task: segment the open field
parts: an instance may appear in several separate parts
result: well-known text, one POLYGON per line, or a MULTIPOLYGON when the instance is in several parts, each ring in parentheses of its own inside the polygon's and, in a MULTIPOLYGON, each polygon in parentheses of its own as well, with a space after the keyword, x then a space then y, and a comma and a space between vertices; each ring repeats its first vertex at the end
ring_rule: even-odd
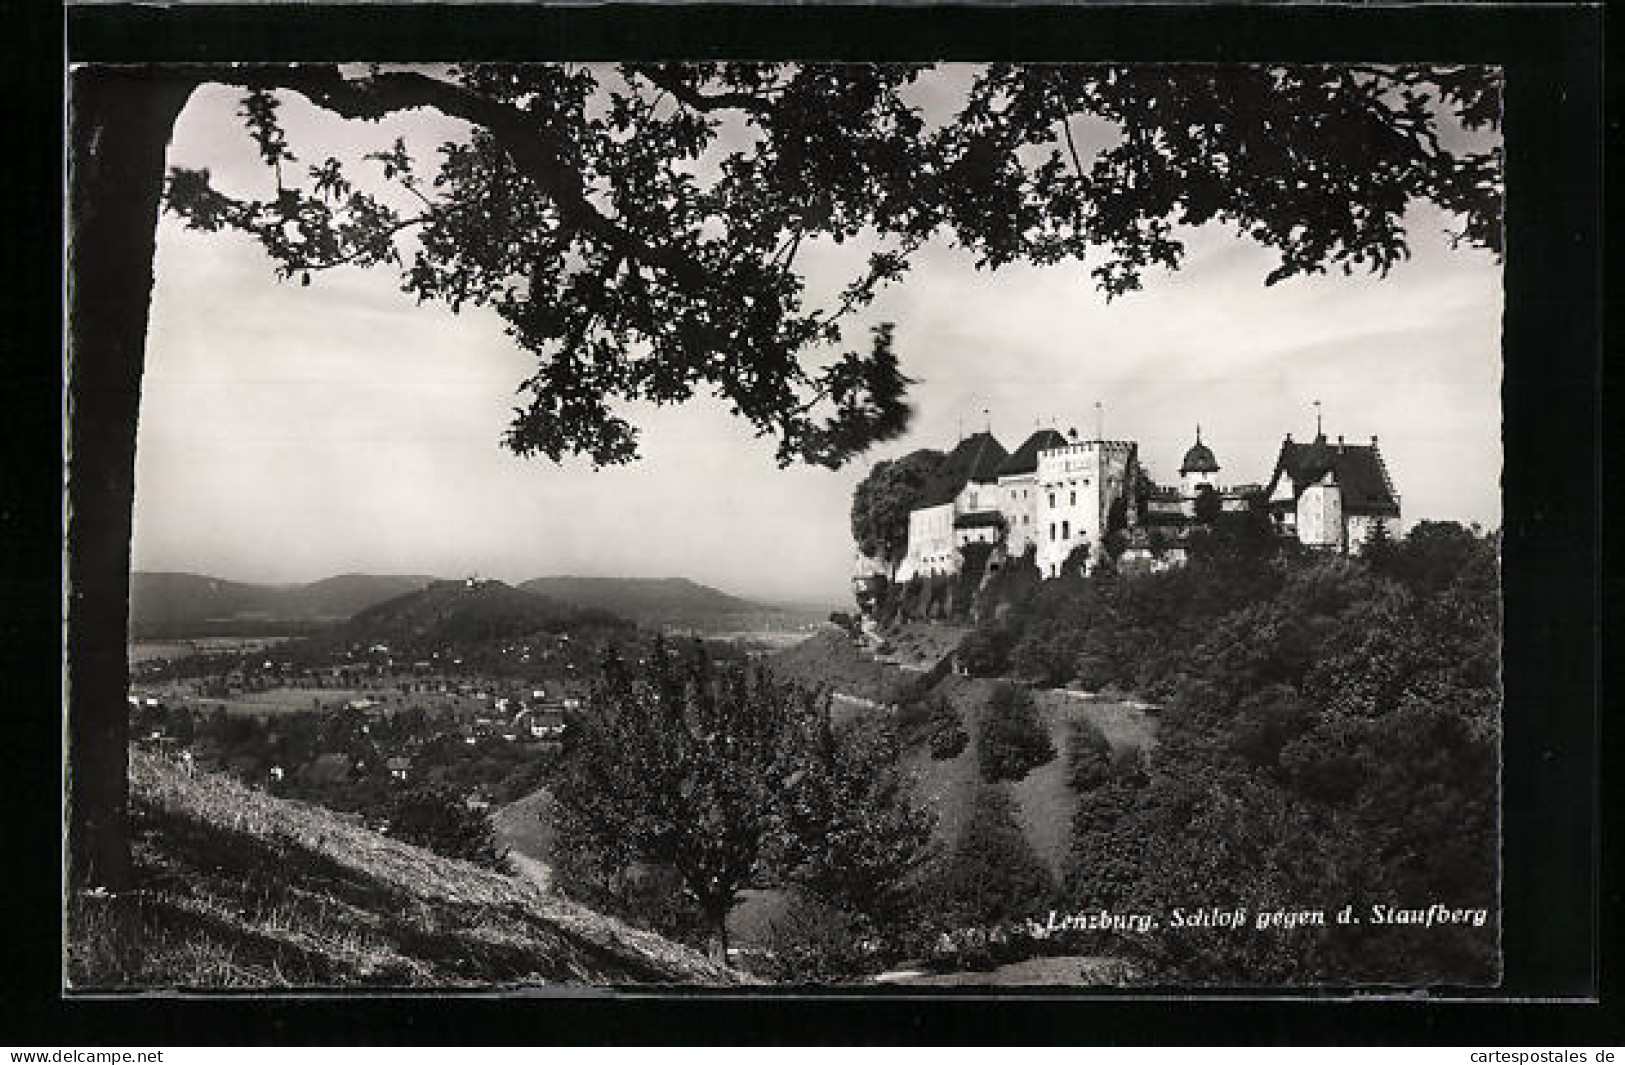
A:
POLYGON ((134 640, 128 647, 129 660, 134 663, 182 658, 192 654, 246 652, 260 651, 285 641, 291 637, 269 635, 236 637, 198 637, 163 640, 134 640))

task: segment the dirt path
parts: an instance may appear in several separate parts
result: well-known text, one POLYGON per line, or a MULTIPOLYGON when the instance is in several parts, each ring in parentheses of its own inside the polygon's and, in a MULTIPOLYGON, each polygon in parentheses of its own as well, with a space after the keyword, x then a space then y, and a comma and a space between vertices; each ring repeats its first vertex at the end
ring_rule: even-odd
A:
POLYGON ((551 869, 547 864, 517 851, 509 851, 508 859, 515 869, 516 874, 528 880, 545 892, 551 892, 551 869))

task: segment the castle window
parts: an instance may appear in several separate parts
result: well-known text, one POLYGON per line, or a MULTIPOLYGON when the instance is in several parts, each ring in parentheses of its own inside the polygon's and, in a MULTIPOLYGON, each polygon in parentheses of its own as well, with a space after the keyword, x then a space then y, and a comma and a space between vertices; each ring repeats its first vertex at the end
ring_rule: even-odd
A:
POLYGON ((1048 504, 1052 509, 1055 505, 1055 495, 1052 491, 1048 495, 1048 504))
POLYGON ((1061 533, 1062 539, 1066 539, 1070 538, 1069 521, 1062 521, 1061 526, 1061 533))
POLYGON ((1049 537, 1052 542, 1056 539, 1056 525, 1052 522, 1049 527, 1049 537))
POLYGON ((1074 506, 1077 504, 1077 495, 1076 491, 1070 492, 1070 504, 1074 506))

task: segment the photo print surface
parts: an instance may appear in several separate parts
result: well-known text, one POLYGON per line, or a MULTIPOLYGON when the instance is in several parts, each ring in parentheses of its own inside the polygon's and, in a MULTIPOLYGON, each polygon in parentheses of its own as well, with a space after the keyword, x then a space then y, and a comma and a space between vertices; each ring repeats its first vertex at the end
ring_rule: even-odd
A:
POLYGON ((596 986, 1218 988, 1496 987, 1500 954, 1501 72, 1442 64, 542 64, 75 67, 70 77, 70 362, 78 484, 69 537, 85 613, 70 631, 68 981, 77 990, 596 986))

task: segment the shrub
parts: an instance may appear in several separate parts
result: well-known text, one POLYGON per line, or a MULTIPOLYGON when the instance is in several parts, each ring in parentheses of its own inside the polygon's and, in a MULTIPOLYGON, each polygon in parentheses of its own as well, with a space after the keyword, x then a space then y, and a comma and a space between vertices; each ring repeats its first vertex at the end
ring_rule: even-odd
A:
POLYGON ((896 734, 900 745, 907 747, 913 746, 929 735, 937 703, 942 700, 942 696, 912 688, 901 691, 894 719, 896 734))
POLYGON ((965 730, 959 713, 946 699, 939 696, 930 712, 928 741, 930 752, 934 760, 943 761, 958 757, 968 747, 969 735, 965 730))
POLYGON ((1073 680, 1087 691, 1100 692, 1112 685, 1117 678, 1117 673, 1110 658, 1092 650, 1083 650, 1076 658, 1073 671, 1073 680))
POLYGON ((797 893, 792 896, 783 916, 770 922, 767 945, 770 956, 767 975, 780 982, 800 984, 848 983, 872 967, 872 956, 865 950, 861 919, 808 894, 797 893))
POLYGON ((1080 719, 1073 722, 1069 735, 1067 756, 1068 782, 1074 790, 1082 792, 1099 786, 1110 777, 1113 766, 1112 748, 1097 726, 1087 719, 1080 719))
POLYGON ((944 870, 941 884, 949 912, 960 925, 987 925, 1034 916, 1047 908, 1053 893, 1053 880, 1033 851, 1014 816, 1014 803, 1005 786, 989 785, 978 789, 970 814, 944 870))
POLYGON ((383 806, 390 836, 430 850, 442 856, 470 861, 492 868, 506 869, 505 851, 499 850, 490 820, 484 813, 470 809, 451 791, 431 785, 420 785, 397 793, 383 806))
POLYGON ((971 676, 980 677, 998 676, 1008 670, 1013 639, 1006 629, 992 627, 984 627, 973 631, 965 637, 956 650, 957 663, 971 676))
POLYGON ((981 718, 977 737, 980 774, 985 782, 1018 781, 1033 769, 1050 762, 1057 754, 1047 729, 1038 717, 1031 695, 1023 689, 1007 684, 997 687, 981 718))
POLYGON ((1239 704, 1229 730, 1229 747, 1253 763, 1262 766, 1273 766, 1277 763, 1285 746, 1308 728, 1309 716, 1294 690, 1290 685, 1276 684, 1246 696, 1239 704))

